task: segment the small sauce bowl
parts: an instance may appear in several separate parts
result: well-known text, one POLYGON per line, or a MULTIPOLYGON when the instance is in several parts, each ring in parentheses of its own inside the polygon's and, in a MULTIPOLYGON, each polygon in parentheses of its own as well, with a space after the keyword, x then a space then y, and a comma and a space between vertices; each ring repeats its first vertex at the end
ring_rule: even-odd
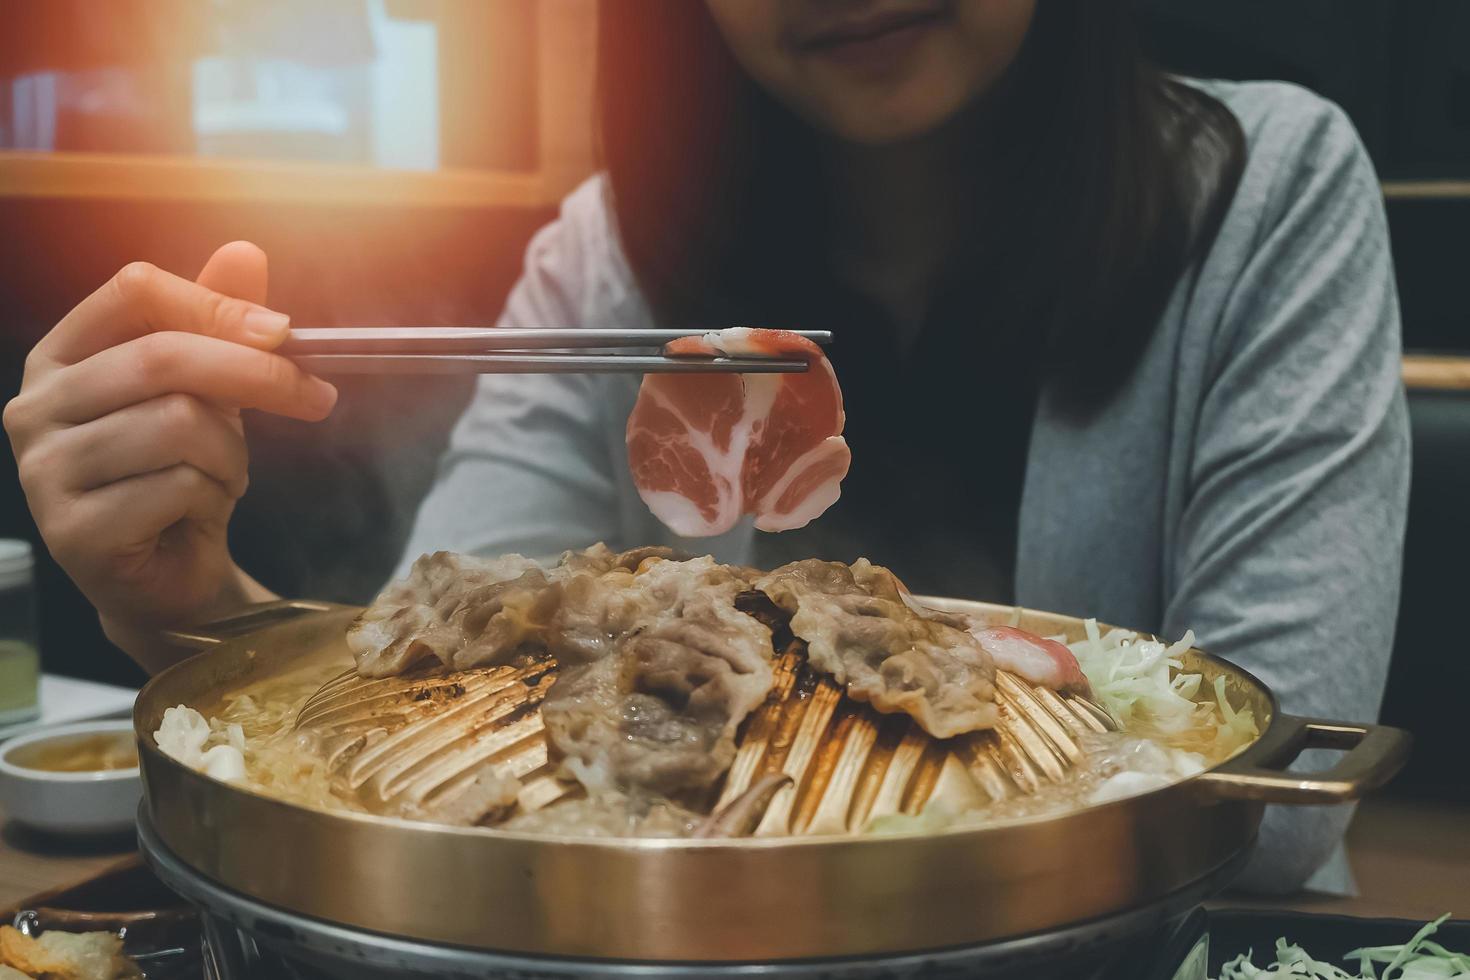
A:
POLYGON ((32 732, 0 744, 0 808, 9 819, 42 831, 64 834, 104 834, 124 831, 133 827, 142 790, 131 721, 126 719, 64 725, 32 732))

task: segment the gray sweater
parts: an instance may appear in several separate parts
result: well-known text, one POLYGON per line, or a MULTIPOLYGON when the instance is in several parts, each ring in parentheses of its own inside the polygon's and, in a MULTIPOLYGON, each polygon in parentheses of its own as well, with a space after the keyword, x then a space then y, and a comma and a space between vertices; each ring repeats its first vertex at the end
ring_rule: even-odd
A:
MULTIPOLYGON (((1384 688, 1397 606, 1409 467, 1407 419, 1399 375, 1400 327, 1384 214, 1375 174, 1349 121, 1335 105, 1283 83, 1200 83, 1236 113, 1250 149, 1241 184, 1212 249, 1179 283, 1135 373, 1118 399, 1081 423, 1057 409, 1057 392, 1043 388, 1037 408, 1019 516, 1016 598, 1022 605, 1085 616, 1176 637, 1192 627, 1202 647, 1242 664, 1271 686, 1288 712, 1349 720, 1374 720, 1384 688)), ((641 504, 627 469, 623 428, 637 392, 637 378, 586 376, 486 376, 459 424, 412 533, 403 564, 432 549, 548 556, 599 540, 623 546, 675 541, 641 504)), ((653 320, 619 249, 599 178, 568 196, 558 219, 535 236, 501 322, 506 326, 650 327, 653 320)), ((1241 884, 1257 890, 1350 889, 1351 879, 1340 846, 1349 808, 1269 808, 1258 851, 1241 884)), ((681 543, 731 561, 749 561, 755 532, 745 526, 717 539, 681 543)), ((883 554, 871 557, 899 572, 924 556, 883 554)), ((984 419, 964 423, 983 441, 984 419)))

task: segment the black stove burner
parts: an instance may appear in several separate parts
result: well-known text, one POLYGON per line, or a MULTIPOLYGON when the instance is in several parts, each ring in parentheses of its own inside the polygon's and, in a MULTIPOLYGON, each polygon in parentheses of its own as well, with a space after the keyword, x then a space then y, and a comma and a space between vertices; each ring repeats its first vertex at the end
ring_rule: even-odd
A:
POLYGON ((585 977, 597 980, 683 980, 760 977, 764 980, 919 980, 981 977, 990 980, 1176 980, 1174 968, 1189 951, 1191 934, 1203 934, 1197 905, 1234 876, 1245 856, 1158 904, 1046 933, 961 949, 857 959, 728 964, 637 963, 528 956, 415 941, 318 920, 267 905, 217 884, 183 863, 161 843, 144 811, 139 817, 139 847, 160 881, 201 908, 207 977, 211 980, 413 980, 433 978, 481 978, 485 980, 566 980, 585 977))
POLYGON ((1001 980, 1177 980, 1203 980, 1204 976, 1176 973, 1203 932, 1203 912, 1198 911, 1138 937, 1121 948, 1105 952, 1084 952, 1052 962, 1042 959, 1010 967, 961 962, 930 964, 880 960, 806 968, 785 964, 751 964, 738 967, 710 967, 707 972, 694 965, 675 967, 613 967, 607 964, 547 963, 544 969, 520 966, 486 972, 450 970, 435 974, 369 967, 359 962, 327 964, 298 952, 294 955, 273 950, 268 938, 249 935, 214 917, 206 917, 205 954, 210 966, 205 975, 225 980, 383 980, 414 977, 473 977, 479 980, 565 980, 570 977, 748 977, 781 978, 799 976, 806 980, 958 980, 965 977, 1001 980))

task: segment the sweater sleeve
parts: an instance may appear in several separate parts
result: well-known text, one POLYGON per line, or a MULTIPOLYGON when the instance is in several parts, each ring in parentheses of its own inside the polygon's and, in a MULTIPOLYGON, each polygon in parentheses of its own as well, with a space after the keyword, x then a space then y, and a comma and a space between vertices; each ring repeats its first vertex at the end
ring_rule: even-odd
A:
MULTIPOLYGON (((1234 206, 1259 209, 1258 237, 1220 309, 1197 413, 1187 499, 1181 515, 1165 615, 1166 636, 1194 628, 1205 647, 1253 671, 1276 692, 1286 713, 1358 720, 1376 718, 1385 685, 1397 608, 1409 474, 1408 418, 1400 377, 1400 323, 1384 213, 1375 174, 1350 123, 1337 108, 1302 93, 1311 106, 1260 139, 1251 164, 1275 175, 1270 181, 1243 181, 1234 206)), ((1286 891, 1300 887, 1338 845, 1352 812, 1349 807, 1268 808, 1259 850, 1238 885, 1251 890, 1286 891)), ((1308 757, 1302 763, 1318 769, 1326 759, 1308 757)))
MULTIPOLYGON (((400 576, 421 553, 442 549, 481 554, 521 553, 536 558, 552 557, 565 549, 617 538, 618 508, 604 377, 592 375, 482 375, 472 400, 453 431, 433 485, 421 505, 397 572, 400 576)), ((528 246, 523 274, 511 291, 499 325, 505 327, 585 326, 610 313, 617 294, 607 288, 611 244, 598 183, 594 179, 566 200, 559 218, 536 234, 528 246)))

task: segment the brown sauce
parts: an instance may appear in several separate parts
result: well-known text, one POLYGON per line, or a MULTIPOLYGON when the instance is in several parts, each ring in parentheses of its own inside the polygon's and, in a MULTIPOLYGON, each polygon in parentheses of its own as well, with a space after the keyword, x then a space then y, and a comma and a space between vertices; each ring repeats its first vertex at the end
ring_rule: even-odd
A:
POLYGON ((48 772, 81 772, 110 771, 138 767, 138 754, 132 733, 128 731, 109 732, 63 736, 22 745, 7 753, 6 760, 16 766, 48 772))

